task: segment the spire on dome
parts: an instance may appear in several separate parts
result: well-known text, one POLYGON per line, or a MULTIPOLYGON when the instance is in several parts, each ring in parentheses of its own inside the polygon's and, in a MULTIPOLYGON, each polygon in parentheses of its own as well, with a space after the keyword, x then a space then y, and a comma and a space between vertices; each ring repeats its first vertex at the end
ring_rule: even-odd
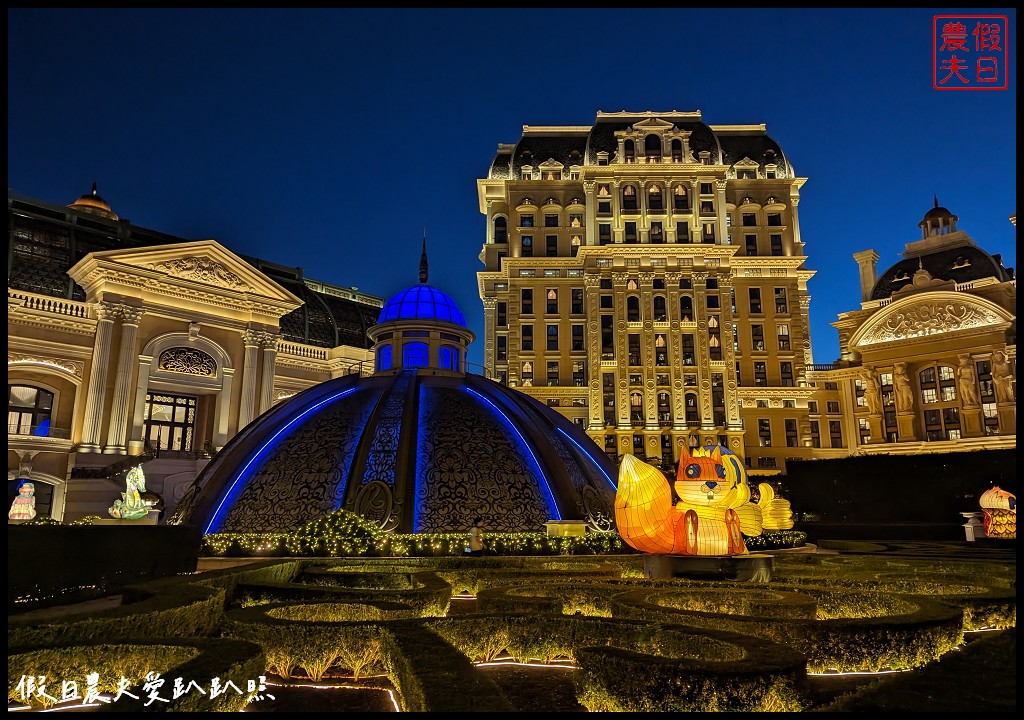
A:
POLYGON ((425 228, 424 230, 421 255, 419 270, 419 279, 420 283, 427 283, 428 277, 428 263, 426 249, 425 228))

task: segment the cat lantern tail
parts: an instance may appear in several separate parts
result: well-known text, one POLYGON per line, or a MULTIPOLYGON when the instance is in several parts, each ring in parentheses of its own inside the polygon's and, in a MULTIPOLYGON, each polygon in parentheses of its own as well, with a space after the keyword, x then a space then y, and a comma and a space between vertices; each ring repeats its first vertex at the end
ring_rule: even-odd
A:
POLYGON ((623 457, 619 471, 618 486, 614 505, 617 530, 623 541, 640 552, 656 554, 668 554, 673 552, 675 516, 671 488, 667 480, 660 470, 627 453, 623 457))

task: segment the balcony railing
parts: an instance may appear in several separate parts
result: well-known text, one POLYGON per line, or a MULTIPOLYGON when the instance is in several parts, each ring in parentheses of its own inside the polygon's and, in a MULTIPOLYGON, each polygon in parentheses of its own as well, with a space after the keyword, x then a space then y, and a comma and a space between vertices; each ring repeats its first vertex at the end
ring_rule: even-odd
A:
POLYGON ((60 439, 70 439, 71 435, 70 429, 53 427, 46 423, 33 426, 26 424, 9 424, 8 429, 9 436, 30 437, 46 437, 60 439))

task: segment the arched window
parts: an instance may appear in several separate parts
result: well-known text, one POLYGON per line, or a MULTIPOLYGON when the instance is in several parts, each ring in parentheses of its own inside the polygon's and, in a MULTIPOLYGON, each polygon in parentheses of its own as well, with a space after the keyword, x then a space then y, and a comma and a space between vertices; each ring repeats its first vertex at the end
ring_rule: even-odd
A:
POLYGON ((386 371, 392 369, 393 355, 393 347, 389 344, 380 347, 377 354, 377 371, 386 371))
POLYGON ((507 218, 500 216, 493 219, 493 239, 495 243, 507 243, 508 238, 507 223, 507 218))
POLYGON ((661 187, 657 185, 653 185, 648 192, 648 205, 650 210, 663 210, 663 196, 661 187))
POLYGON ((673 162, 683 162, 683 146, 680 139, 673 139, 671 142, 671 156, 673 162))
POLYGON ((635 186, 631 185, 625 185, 622 190, 622 205, 624 210, 634 210, 638 209, 637 190, 635 186))
POLYGON ((689 211, 689 206, 688 193, 685 184, 677 184, 674 189, 673 193, 674 201, 674 209, 677 211, 689 211))
POLYGON ((403 367, 407 368, 414 367, 429 367, 429 351, 428 344, 421 342, 406 342, 403 347, 403 367))
POLYGON ((640 309, 640 301, 638 297, 632 295, 627 297, 627 321, 632 322, 639 322, 641 318, 640 309))
POLYGON ((686 295, 682 295, 680 298, 680 320, 684 322, 691 322, 693 317, 692 298, 686 295))
POLYGON ((644 138, 644 150, 647 162, 660 162, 662 154, 662 144, 660 136, 649 134, 644 138))
POLYGON ((624 156, 624 162, 629 163, 635 162, 635 144, 633 140, 625 140, 623 144, 624 156))
POLYGON ((653 299, 654 321, 657 322, 663 322, 668 321, 665 296, 655 295, 653 299))
POLYGON ((51 432, 51 417, 54 396, 52 392, 32 386, 24 385, 9 385, 8 434, 50 436, 51 432))

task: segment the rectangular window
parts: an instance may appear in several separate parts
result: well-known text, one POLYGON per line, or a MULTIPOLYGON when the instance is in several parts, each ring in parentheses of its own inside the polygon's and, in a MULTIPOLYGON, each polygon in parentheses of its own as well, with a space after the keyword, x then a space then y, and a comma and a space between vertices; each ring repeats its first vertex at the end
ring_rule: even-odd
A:
POLYGON ((748 311, 752 314, 759 314, 762 312, 761 301, 761 293, 760 288, 753 287, 748 289, 749 305, 750 310, 748 311))
MULTIPOLYGON (((586 383, 586 362, 582 360, 576 360, 572 362, 573 385, 577 387, 584 387, 586 383)), ((580 405, 585 404, 585 399, 580 398, 581 402, 580 405)))
POLYGON ((772 234, 768 237, 770 238, 770 254, 773 256, 783 256, 783 251, 782 234, 772 234))
POLYGON ((787 387, 791 387, 794 385, 793 370, 793 363, 788 361, 784 361, 780 363, 780 371, 781 385, 787 387))
POLYGON ((808 413, 818 413, 818 406, 817 401, 808 401, 808 413))
POLYGON ((533 351, 533 325, 522 325, 521 350, 524 351, 533 351))
POLYGON ((624 243, 637 243, 637 223, 632 221, 624 222, 624 243))
POLYGON ((612 243, 612 233, 610 224, 599 224, 598 229, 598 240, 600 245, 606 245, 612 243))
POLYGON ((558 339, 559 329, 558 325, 547 325, 546 331, 547 339, 546 350, 558 350, 558 339))
POLYGON ((689 225, 686 221, 681 221, 676 223, 676 243, 686 243, 690 242, 689 229, 689 225))
POLYGON ((699 187, 701 195, 710 195, 714 194, 713 186, 712 183, 705 183, 701 182, 699 187))
POLYGON ((870 431, 870 424, 868 419, 863 417, 858 419, 858 425, 860 441, 860 444, 868 444, 871 438, 870 431))
POLYGON ((757 241, 757 234, 747 234, 743 237, 745 238, 746 254, 749 256, 755 256, 758 254, 757 241))
POLYGON ((603 309, 614 309, 614 299, 612 295, 605 294, 600 296, 600 307, 603 309))
POLYGON ((827 401, 827 413, 834 414, 838 414, 840 411, 839 401, 827 401))
POLYGON ((641 351, 640 334, 628 334, 628 364, 631 366, 642 366, 641 355, 641 351))
POLYGON ((650 230, 650 243, 659 244, 664 242, 663 226, 662 222, 652 222, 650 230))
POLYGON ((809 422, 810 428, 811 444, 813 448, 820 448, 821 444, 819 423, 816 419, 809 422))
POLYGON ((720 296, 716 293, 709 293, 706 298, 707 307, 710 309, 720 309, 720 296))
POLYGON ((772 444, 770 420, 762 418, 757 420, 758 424, 759 445, 762 447, 770 447, 772 444))
POLYGON ((532 257, 533 253, 532 236, 523 236, 521 239, 521 257, 532 257))
POLYGON ((504 335, 498 335, 496 338, 496 360, 499 362, 506 362, 508 358, 507 340, 509 339, 504 335))
POLYGON ((519 217, 519 227, 534 227, 534 214, 521 214, 519 217))
POLYGON ((547 386, 559 386, 559 362, 547 362, 547 386))
POLYGON ((775 469, 777 466, 775 457, 766 456, 762 456, 757 458, 757 464, 759 469, 775 469))
POLYGON ((769 213, 767 216, 767 222, 768 226, 775 227, 782 226, 782 219, 781 214, 777 213, 769 213))
POLYGON ((584 325, 572 325, 571 330, 571 351, 582 351, 585 349, 584 342, 584 325))
POLYGON ((754 370, 755 386, 767 386, 766 362, 754 362, 754 370))
MULTIPOLYGON (((147 393, 145 411, 145 437, 154 448, 175 451, 192 451, 196 446, 195 430, 198 401, 197 397, 156 394, 147 393)), ((33 404, 33 414, 37 408, 42 409, 37 399, 33 404)), ((34 422, 37 427, 42 423, 34 422)))
POLYGON ((694 335, 690 334, 684 334, 682 337, 682 345, 683 365, 695 365, 695 350, 694 335))
POLYGON ((700 204, 700 212, 703 214, 713 214, 715 213, 713 200, 702 200, 700 204))
POLYGON ((614 315, 601 315, 601 347, 602 359, 615 360, 614 347, 614 315))
POLYGON ((497 327, 507 327, 507 302, 498 302, 496 308, 496 323, 497 327))
POLYGON ((757 221, 756 214, 752 213, 742 213, 741 218, 742 226, 747 227, 757 227, 757 221))
POLYGON ((831 420, 827 423, 829 424, 830 446, 833 448, 839 448, 843 447, 843 440, 841 428, 841 421, 835 420, 831 420))
POLYGON ((559 227, 559 218, 558 214, 544 214, 544 227, 559 227))
POLYGON ((765 349, 763 325, 759 324, 751 324, 752 350, 757 351, 764 351, 765 349))
POLYGON ((521 290, 521 313, 529 315, 533 313, 533 290, 528 288, 521 290))
POLYGON ((702 242, 706 244, 710 244, 715 242, 715 223, 703 223, 702 242))
POLYGON ((577 288, 571 289, 571 314, 581 314, 584 312, 583 289, 577 288))
POLYGON ((776 314, 788 314, 787 290, 783 287, 774 287, 775 309, 776 314))
POLYGON ((545 235, 546 245, 546 255, 549 257, 558 257, 558 235, 545 235))
POLYGON ((522 363, 521 368, 521 379, 524 386, 533 386, 533 364, 528 361, 522 363))
POLYGON ((557 289, 549 288, 546 292, 546 312, 549 314, 558 314, 558 298, 557 289))
POLYGON ((791 350, 790 334, 789 325, 784 323, 776 324, 778 349, 781 351, 787 351, 791 350))

